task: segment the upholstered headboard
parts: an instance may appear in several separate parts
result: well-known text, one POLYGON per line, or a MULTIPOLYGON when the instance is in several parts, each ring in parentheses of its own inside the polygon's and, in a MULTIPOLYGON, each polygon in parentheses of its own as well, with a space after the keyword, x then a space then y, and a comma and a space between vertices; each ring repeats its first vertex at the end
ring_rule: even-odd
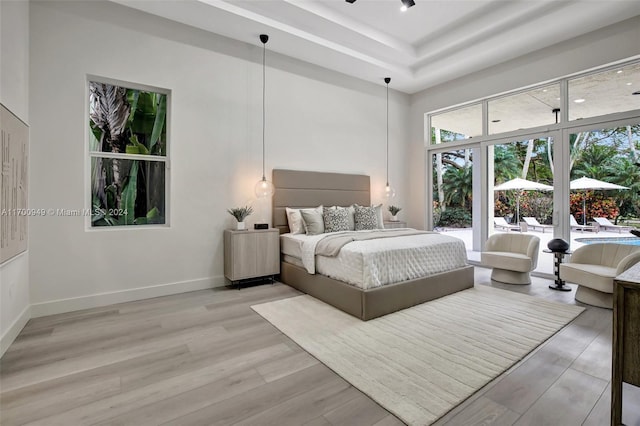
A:
POLYGON ((285 207, 302 208, 317 207, 318 205, 331 206, 348 206, 353 204, 370 205, 370 176, 362 175, 274 169, 272 173, 272 181, 275 187, 275 193, 273 199, 273 226, 279 229, 281 233, 289 232, 285 207))

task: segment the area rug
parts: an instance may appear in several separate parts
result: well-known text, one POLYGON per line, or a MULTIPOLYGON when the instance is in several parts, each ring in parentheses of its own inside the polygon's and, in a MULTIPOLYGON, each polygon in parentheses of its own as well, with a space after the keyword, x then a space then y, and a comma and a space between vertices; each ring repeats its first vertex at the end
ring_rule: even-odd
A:
POLYGON ((427 425, 431 424, 517 362, 579 315, 584 308, 544 300, 526 295, 484 286, 476 287, 366 322, 351 316, 308 295, 304 295, 253 306, 254 310, 316 358, 406 423, 412 425, 427 425))

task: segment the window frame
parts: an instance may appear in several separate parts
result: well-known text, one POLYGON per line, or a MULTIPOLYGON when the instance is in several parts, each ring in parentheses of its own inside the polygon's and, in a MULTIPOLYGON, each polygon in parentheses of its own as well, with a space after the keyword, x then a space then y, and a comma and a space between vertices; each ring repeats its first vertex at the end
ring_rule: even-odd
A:
POLYGON ((425 152, 425 207, 423 221, 426 230, 433 230, 433 210, 432 203, 433 195, 431 178, 433 173, 431 158, 435 153, 476 147, 480 143, 481 163, 481 185, 480 190, 482 223, 479 231, 482 246, 490 234, 489 211, 490 207, 487 170, 488 148, 497 144, 532 138, 538 136, 553 137, 554 157, 566 173, 559 173, 554 180, 554 238, 568 238, 570 234, 570 226, 568 217, 569 205, 569 175, 567 166, 569 161, 569 135, 581 129, 596 129, 623 124, 640 122, 640 109, 613 113, 570 121, 568 111, 569 106, 568 85, 570 80, 607 71, 639 63, 638 58, 592 69, 532 85, 425 113, 424 118, 423 144, 425 152), (556 83, 560 83, 561 110, 558 123, 531 128, 521 129, 503 133, 489 134, 488 102, 492 100, 544 87, 556 83), (482 104, 483 135, 439 144, 431 143, 431 116, 466 107, 474 104, 482 104))
POLYGON ((95 75, 87 74, 85 79, 84 122, 85 135, 84 142, 85 170, 85 199, 84 203, 85 211, 89 213, 84 215, 85 219, 85 231, 92 232, 131 230, 140 230, 167 229, 171 228, 171 204, 170 200, 171 176, 171 154, 172 146, 171 127, 172 105, 172 91, 169 89, 95 75), (89 124, 90 98, 90 82, 102 83, 143 91, 159 93, 167 96, 166 116, 165 120, 166 140, 165 155, 152 155, 119 153, 92 151, 90 147, 90 135, 91 129, 89 124), (164 211, 165 222, 161 224, 129 225, 101 226, 93 226, 91 212, 93 208, 92 201, 92 158, 110 158, 115 159, 149 161, 164 163, 164 198, 165 202, 164 211))

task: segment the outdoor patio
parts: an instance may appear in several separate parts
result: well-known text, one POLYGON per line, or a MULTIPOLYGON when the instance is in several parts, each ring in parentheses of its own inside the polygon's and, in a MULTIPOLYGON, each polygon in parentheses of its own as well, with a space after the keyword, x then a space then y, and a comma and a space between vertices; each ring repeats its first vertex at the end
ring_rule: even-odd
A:
MULTIPOLYGON (((529 230, 525 233, 538 236, 540 239, 540 251, 538 262, 538 266, 533 272, 539 274, 543 274, 548 277, 553 276, 553 254, 541 252, 547 248, 547 243, 554 238, 552 232, 545 232, 529 230)), ((575 240, 582 238, 617 238, 634 237, 628 232, 619 233, 616 231, 608 231, 600 230, 598 233, 587 231, 583 232, 577 231, 572 231, 570 239, 570 250, 574 250, 586 244, 575 240)), ((469 261, 480 264, 480 252, 471 250, 472 244, 472 228, 444 228, 437 231, 462 239, 467 247, 467 254, 469 261)), ((496 230, 495 232, 501 233, 506 231, 496 230)), ((508 231, 512 233, 518 231, 508 231)))

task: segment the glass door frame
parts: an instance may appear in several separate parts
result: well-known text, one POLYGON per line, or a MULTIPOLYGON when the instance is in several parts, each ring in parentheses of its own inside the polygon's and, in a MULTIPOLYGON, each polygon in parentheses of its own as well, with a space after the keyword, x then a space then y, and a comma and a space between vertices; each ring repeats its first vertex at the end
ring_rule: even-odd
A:
MULTIPOLYGON (((625 118, 613 119, 597 121, 595 120, 590 120, 589 123, 577 125, 579 122, 573 121, 576 125, 562 129, 562 135, 563 141, 566 141, 563 151, 567 159, 563 170, 565 173, 567 182, 566 184, 567 192, 564 202, 566 205, 566 213, 560 218, 565 220, 567 229, 566 235, 570 238, 570 227, 569 223, 570 207, 569 205, 570 193, 569 187, 570 183, 570 172, 569 168, 570 156, 570 152, 569 147, 571 134, 588 131, 594 131, 619 127, 623 127, 631 125, 640 125, 640 114, 633 116, 629 116, 625 113, 625 118)), ((554 206, 556 200, 554 195, 554 206)), ((559 237, 564 239, 569 241, 567 238, 559 237)), ((637 109, 635 113, 640 113, 637 109)))
MULTIPOLYGON (((426 150, 425 160, 426 166, 426 177, 432 177, 434 172, 433 163, 433 156, 439 153, 469 149, 476 153, 480 152, 480 160, 482 156, 482 149, 480 143, 468 143, 458 144, 445 143, 437 145, 437 148, 433 148, 426 150)), ((426 180, 427 214, 425 218, 426 229, 433 230, 434 225, 433 220, 433 196, 434 198, 433 183, 430 179, 426 180)), ((473 176, 472 181, 473 193, 475 196, 475 190, 477 186, 482 184, 482 175, 483 175, 481 163, 474 161, 472 164, 472 170, 473 176)), ((472 215, 472 223, 475 214, 482 214, 482 208, 476 209, 477 204, 473 200, 472 215)), ((481 240, 476 241, 476 234, 477 230, 474 227, 473 243, 474 247, 477 245, 484 245, 485 240, 481 240)), ((481 222, 483 216, 479 216, 481 222)), ((478 234, 478 238, 481 238, 481 234, 478 234)))
MULTIPOLYGON (((501 137, 481 142, 481 163, 482 167, 481 198, 482 202, 481 213, 484 219, 482 223, 481 238, 484 244, 493 230, 494 183, 493 172, 489 167, 489 156, 493 152, 492 148, 496 145, 507 144, 530 139, 552 138, 552 154, 555 165, 563 165, 565 160, 568 156, 568 144, 562 143, 562 132, 558 130, 540 132, 522 133, 517 136, 501 137)), ((567 212, 569 207, 568 194, 568 171, 565 178, 566 167, 559 168, 554 166, 553 197, 553 212, 552 221, 554 238, 564 238, 568 235, 568 217, 565 221, 566 226, 562 221, 563 200, 566 204, 567 212), (566 198, 562 198, 564 192, 561 188, 566 184, 567 194, 566 198), (557 172, 562 169, 562 173, 557 172)))
POLYGON ((544 129, 533 129, 488 137, 477 138, 472 142, 468 140, 425 146, 426 184, 426 190, 425 229, 433 230, 433 191, 431 179, 433 175, 432 154, 455 150, 480 148, 480 166, 482 171, 480 178, 480 213, 483 219, 480 234, 480 239, 483 245, 489 235, 490 224, 489 211, 488 171, 487 166, 488 155, 487 148, 492 145, 511 142, 539 137, 554 137, 553 155, 556 172, 554 172, 554 237, 566 239, 570 237, 569 211, 569 146, 570 134, 582 131, 624 126, 631 124, 640 123, 640 110, 614 114, 577 121, 561 123, 544 129))

